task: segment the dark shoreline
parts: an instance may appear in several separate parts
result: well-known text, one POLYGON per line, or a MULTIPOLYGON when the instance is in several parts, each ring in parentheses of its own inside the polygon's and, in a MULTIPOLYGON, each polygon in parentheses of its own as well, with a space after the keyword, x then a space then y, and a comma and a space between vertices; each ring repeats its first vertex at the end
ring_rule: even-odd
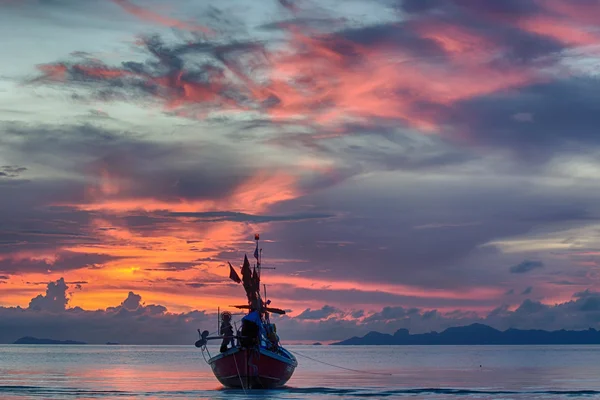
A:
POLYGON ((501 331, 485 325, 476 323, 466 326, 449 328, 440 333, 434 332, 411 335, 407 329, 400 329, 392 335, 373 331, 362 337, 354 337, 338 342, 331 343, 330 345, 585 345, 600 344, 600 332, 592 328, 579 331, 559 330, 555 331, 510 329, 501 331))

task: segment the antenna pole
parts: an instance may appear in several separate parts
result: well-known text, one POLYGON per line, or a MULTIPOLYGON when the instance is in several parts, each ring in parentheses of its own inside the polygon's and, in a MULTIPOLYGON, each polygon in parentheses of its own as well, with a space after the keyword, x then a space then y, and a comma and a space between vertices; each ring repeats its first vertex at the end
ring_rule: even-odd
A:
POLYGON ((255 235, 256 247, 255 254, 257 261, 258 275, 260 280, 261 274, 261 256, 262 250, 258 251, 259 249, 259 244, 260 236, 257 232, 255 235))

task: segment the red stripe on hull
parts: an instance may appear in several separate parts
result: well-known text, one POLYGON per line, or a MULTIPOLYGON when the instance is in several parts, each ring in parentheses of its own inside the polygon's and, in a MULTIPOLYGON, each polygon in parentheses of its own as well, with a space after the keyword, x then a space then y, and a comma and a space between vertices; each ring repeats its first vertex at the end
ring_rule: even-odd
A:
POLYGON ((209 362, 215 376, 224 386, 234 388, 273 388, 282 386, 290 379, 297 365, 297 361, 290 355, 292 359, 286 357, 263 349, 259 351, 255 349, 243 349, 235 348, 212 358, 209 362))

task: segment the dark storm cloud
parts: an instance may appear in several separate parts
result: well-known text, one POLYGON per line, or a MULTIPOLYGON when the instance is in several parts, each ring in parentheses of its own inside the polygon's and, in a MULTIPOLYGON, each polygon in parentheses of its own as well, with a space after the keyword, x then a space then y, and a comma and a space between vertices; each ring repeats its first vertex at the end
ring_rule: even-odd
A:
POLYGON ((518 273, 520 274, 529 272, 535 269, 542 268, 544 267, 544 263, 540 261, 525 260, 525 261, 513 266, 509 269, 511 273, 518 273))

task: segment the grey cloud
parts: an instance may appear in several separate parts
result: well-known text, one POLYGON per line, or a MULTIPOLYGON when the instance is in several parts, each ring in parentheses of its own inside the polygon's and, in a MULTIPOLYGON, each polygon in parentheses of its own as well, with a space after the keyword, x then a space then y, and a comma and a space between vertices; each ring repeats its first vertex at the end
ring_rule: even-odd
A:
POLYGON ((555 281, 549 282, 556 285, 564 285, 568 286, 575 285, 580 285, 580 283, 575 282, 567 280, 563 280, 559 281, 555 281))
POLYGON ((211 109, 233 105, 259 107, 251 102, 248 88, 227 77, 225 70, 236 76, 247 76, 251 67, 244 64, 244 55, 251 54, 256 62, 264 48, 259 41, 236 41, 227 43, 213 42, 202 40, 192 43, 188 41, 184 44, 166 44, 158 34, 142 38, 150 58, 145 63, 133 62, 124 62, 116 67, 111 67, 95 59, 89 59, 85 54, 68 61, 42 66, 42 75, 29 82, 35 84, 49 84, 56 83, 56 73, 65 74, 68 83, 59 82, 60 86, 73 88, 75 96, 88 96, 105 101, 118 100, 137 100, 161 98, 171 102, 188 102, 196 109, 211 109), (193 92, 203 92, 205 96, 195 96, 184 88, 193 87, 193 92))
MULTIPOLYGON (((502 48, 503 55, 501 63, 505 65, 523 65, 523 63, 541 62, 554 63, 565 46, 555 40, 521 30, 515 22, 520 18, 545 15, 545 10, 534 2, 527 0, 520 2, 512 0, 505 2, 480 2, 468 0, 443 1, 435 0, 401 1, 400 8, 410 16, 405 24, 393 23, 354 30, 359 40, 367 40, 372 43, 384 43, 411 51, 415 56, 445 56, 445 50, 433 41, 416 36, 410 33, 415 26, 429 27, 436 30, 435 26, 448 24, 462 27, 486 39, 502 48)), ((355 37, 350 29, 350 38, 355 37)))
POLYGON ((469 135, 472 142, 479 145, 508 148, 525 164, 537 164, 545 162, 557 155, 585 154, 600 148, 600 139, 596 128, 600 122, 600 82, 597 78, 572 77, 548 83, 542 83, 523 88, 517 92, 484 96, 457 104, 453 108, 447 122, 451 124, 469 120, 469 135), (531 121, 526 123, 512 118, 513 114, 525 112, 531 115, 531 121), (567 103, 563 102, 566 98, 570 99, 567 103))
MULTIPOLYGON (((532 229, 557 233, 562 229, 582 227, 595 224, 592 216, 597 214, 598 196, 582 187, 580 191, 574 187, 568 191, 537 181, 534 175, 528 180, 536 190, 523 193, 521 184, 497 178, 492 174, 482 176, 449 172, 445 177, 424 179, 421 175, 385 180, 371 185, 363 180, 359 189, 351 181, 306 197, 300 201, 317 205, 314 212, 329 212, 333 201, 339 218, 329 221, 303 221, 296 223, 292 230, 284 226, 270 226, 269 236, 277 238, 279 242, 268 251, 277 259, 302 259, 317 269, 328 270, 318 274, 311 272, 310 276, 336 280, 341 279, 374 282, 401 282, 423 288, 456 288, 490 286, 503 292, 516 285, 534 284, 514 275, 505 288, 499 287, 497 282, 507 280, 506 274, 513 265, 515 271, 528 270, 538 264, 516 266, 526 257, 542 257, 541 255, 526 254, 513 256, 503 253, 501 249, 490 246, 490 242, 519 237, 526 239, 532 229), (433 223, 449 226, 444 229, 414 229, 412 228, 433 223), (328 244, 348 240, 353 243, 341 245, 328 244), (506 266, 502 268, 484 268, 489 264, 506 266), (478 224, 464 225, 464 221, 478 221, 478 224), (379 191, 384 186, 385 192, 379 191)), ((280 267, 291 274, 306 269, 306 264, 284 263, 280 267)), ((285 212, 301 202, 293 201, 279 207, 278 212, 285 212)), ((545 254, 542 259, 533 261, 550 262, 551 255, 545 254)), ((558 267, 551 263, 547 269, 550 273, 558 267)))
POLYGON ((527 295, 532 293, 533 289, 533 287, 531 286, 527 287, 521 294, 522 295, 527 295))
POLYGON ((0 343, 11 343, 21 336, 32 336, 79 340, 99 344, 108 341, 117 341, 124 344, 163 344, 167 343, 192 344, 197 338, 196 329, 207 325, 217 317, 198 311, 179 314, 167 313, 167 309, 160 305, 143 305, 140 295, 130 292, 125 300, 118 306, 96 311, 87 311, 80 308, 65 308, 67 301, 66 292, 68 288, 62 279, 54 283, 50 283, 46 294, 33 298, 29 309, 0 307, 0 343))
POLYGON ((122 307, 128 311, 136 311, 141 305, 141 296, 133 293, 134 292, 129 292, 127 298, 122 302, 121 307, 122 307))
POLYGON ((529 272, 535 269, 544 267, 544 263, 540 261, 525 260, 519 264, 513 266, 509 269, 511 273, 520 273, 520 274, 529 272))
POLYGON ((235 156, 235 150, 214 143, 195 146, 162 143, 134 133, 119 132, 100 128, 91 125, 71 126, 43 126, 31 127, 15 124, 4 126, 4 133, 0 140, 0 145, 12 151, 15 157, 25 157, 31 162, 54 170, 65 171, 76 170, 95 178, 99 177, 100 171, 104 170, 116 178, 127 182, 126 194, 136 197, 152 197, 160 199, 179 198, 218 198, 226 195, 249 175, 249 166, 239 163, 233 165, 224 161, 235 156), (185 164, 177 160, 196 160, 195 165, 185 164))
POLYGON ((63 278, 61 278, 56 282, 49 282, 45 295, 39 295, 31 300, 29 304, 29 309, 39 311, 60 312, 66 309, 68 302, 66 294, 67 286, 63 278))
MULTIPOLYGON (((400 290, 396 293, 385 292, 375 289, 361 289, 358 283, 356 289, 342 290, 330 288, 327 284, 319 285, 309 288, 299 288, 292 285, 279 284, 269 288, 269 294, 275 298, 283 298, 289 301, 301 302, 307 299, 319 303, 332 304, 339 308, 345 307, 350 298, 353 304, 370 305, 377 307, 382 304, 402 304, 408 307, 437 307, 441 302, 447 307, 469 307, 476 302, 467 296, 463 298, 433 298, 403 294, 400 290)), ((497 298, 476 300, 477 305, 484 305, 492 307, 496 304, 497 298)), ((317 279, 323 274, 316 271, 307 271, 304 276, 317 279)), ((358 280, 362 282, 379 281, 370 276, 363 276, 358 280)), ((291 263, 268 263, 272 265, 277 265, 277 270, 282 270, 291 263)), ((423 284, 422 290, 426 291, 428 287, 438 284, 433 282, 428 282, 423 284)))
POLYGON ((366 323, 371 322, 397 320, 403 319, 412 316, 421 314, 418 308, 405 309, 404 307, 393 307, 385 306, 380 313, 375 313, 367 317, 362 321, 366 323))
POLYGON ((208 284, 207 283, 199 282, 187 282, 186 285, 193 288, 202 288, 208 286, 208 284))
POLYGON ((543 9, 540 5, 540 3, 533 0, 508 0, 501 2, 495 2, 483 3, 476 0, 455 0, 445 3, 450 3, 454 2, 457 5, 477 14, 486 14, 494 16, 503 16, 516 18, 528 15, 535 15, 543 12, 543 9))
POLYGON ((446 2, 439 0, 399 0, 398 2, 403 11, 410 13, 420 13, 434 9, 444 4, 446 2))
POLYGON ((52 262, 44 260, 28 259, 22 259, 16 260, 9 258, 0 260, 0 271, 9 274, 44 273, 50 270, 55 271, 64 271, 87 268, 101 265, 107 262, 123 258, 102 254, 92 254, 76 253, 63 250, 56 252, 56 259, 52 262))
POLYGON ((305 320, 318 320, 325 319, 333 315, 342 313, 340 312, 342 311, 334 307, 328 305, 324 305, 321 309, 312 310, 309 308, 306 309, 295 318, 305 320))
POLYGON ((253 215, 239 212, 217 211, 212 212, 170 212, 164 215, 172 217, 176 217, 195 218, 199 221, 210 222, 229 221, 242 222, 265 223, 270 222, 289 222, 316 219, 325 219, 333 217, 333 214, 306 213, 293 215, 283 215, 277 216, 271 215, 253 215))
POLYGON ((13 166, 0 166, 0 178, 16 178, 26 171, 27 171, 27 167, 13 166))
POLYGON ((160 264, 157 268, 146 268, 143 270, 150 271, 172 271, 174 272, 179 271, 183 271, 192 269, 200 263, 197 262, 171 262, 167 263, 160 264))
MULTIPOLYGON (((434 331, 439 332, 449 327, 462 326, 477 322, 486 324, 498 329, 504 330, 509 328, 554 330, 565 329, 582 330, 600 327, 600 299, 597 293, 591 293, 584 297, 553 306, 549 306, 527 299, 514 311, 509 311, 508 306, 501 306, 488 313, 486 316, 480 317, 473 313, 457 312, 440 312, 435 310, 427 311, 419 309, 407 309, 400 307, 386 307, 381 311, 359 321, 350 321, 333 318, 315 323, 288 318, 282 320, 277 324, 295 333, 302 332, 305 336, 315 340, 329 340, 333 337, 341 337, 346 338, 356 335, 363 335, 373 330, 386 333, 393 333, 399 329, 407 329, 413 333, 420 333, 434 331)), ((280 328, 281 335, 285 332, 280 328)))

